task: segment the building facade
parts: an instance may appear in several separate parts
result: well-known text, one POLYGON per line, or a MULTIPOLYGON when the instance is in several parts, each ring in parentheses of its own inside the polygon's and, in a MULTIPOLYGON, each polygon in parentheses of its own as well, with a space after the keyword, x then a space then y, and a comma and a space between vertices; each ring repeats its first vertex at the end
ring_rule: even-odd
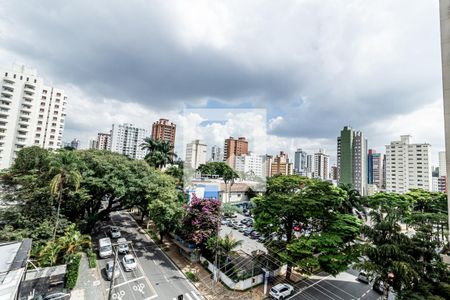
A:
POLYGON ((125 155, 132 159, 143 159, 147 153, 146 150, 141 149, 141 144, 143 143, 145 138, 149 136, 149 132, 145 129, 136 127, 131 124, 126 123, 124 124, 113 124, 111 132, 111 151, 125 155))
POLYGON ((235 158, 235 171, 239 172, 243 172, 247 177, 254 177, 254 176, 262 178, 264 177, 263 167, 263 156, 257 155, 253 153, 248 153, 250 154, 237 156, 235 158))
POLYGON ((213 162, 218 162, 223 161, 223 153, 222 148, 215 145, 211 147, 211 152, 210 161, 213 162))
POLYGON ((62 147, 62 137, 64 129, 65 119, 65 108, 67 104, 67 97, 63 90, 52 87, 45 86, 42 78, 38 76, 36 70, 15 64, 11 70, 0 70, 1 89, 0 100, 0 169, 6 168, 10 167, 16 157, 18 151, 24 147, 36 145, 51 150, 55 150, 62 147))
POLYGON ((351 127, 345 126, 337 140, 337 156, 338 178, 338 182, 342 184, 350 184, 354 189, 358 190, 361 195, 367 195, 367 141, 361 131, 354 131, 351 127))
POLYGON ((293 165, 289 160, 288 156, 285 152, 281 151, 280 150, 280 154, 273 158, 273 162, 271 164, 271 168, 270 172, 271 172, 270 176, 279 175, 292 175, 293 173, 293 165))
POLYGON ((314 156, 314 167, 313 176, 314 178, 318 178, 324 180, 328 180, 329 178, 330 170, 329 155, 326 155, 323 149, 319 149, 319 152, 315 153, 314 156))
POLYGON ((206 163, 207 159, 207 145, 200 142, 202 141, 199 140, 195 140, 188 144, 187 143, 186 149, 185 164, 195 170, 201 165, 206 163))
POLYGON ((376 186, 378 190, 382 190, 383 188, 383 156, 379 153, 372 149, 368 149, 368 184, 372 184, 376 186))
POLYGON ((160 140, 168 142, 171 146, 173 150, 175 146, 176 130, 176 124, 173 123, 166 119, 161 118, 160 120, 153 123, 152 128, 151 138, 154 140, 160 140))
POLYGON ((249 153, 248 148, 248 142, 245 137, 240 137, 237 139, 231 137, 227 139, 226 139, 224 143, 224 159, 227 163, 233 167, 232 164, 232 160, 234 160, 234 156, 236 156, 245 155, 249 153))
POLYGON ((97 149, 100 150, 111 150, 111 133, 98 133, 97 138, 97 149))
POLYGON ((299 175, 306 176, 306 175, 308 172, 307 157, 307 153, 301 149, 300 148, 295 152, 294 157, 294 173, 299 175))
POLYGON ((386 191, 388 192, 405 193, 414 188, 418 188, 430 191, 432 190, 432 176, 430 160, 431 152, 431 147, 428 143, 420 144, 410 144, 411 137, 408 135, 402 135, 400 141, 393 141, 388 145, 386 145, 386 191))

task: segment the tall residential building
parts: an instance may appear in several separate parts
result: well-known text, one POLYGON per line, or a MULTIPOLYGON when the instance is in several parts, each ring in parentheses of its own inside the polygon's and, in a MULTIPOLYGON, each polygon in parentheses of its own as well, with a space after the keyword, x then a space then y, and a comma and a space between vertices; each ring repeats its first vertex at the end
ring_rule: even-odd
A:
POLYGON ((263 171, 262 177, 264 178, 272 176, 271 175, 271 169, 273 161, 273 156, 267 154, 262 156, 262 161, 263 167, 262 171, 263 171))
POLYGON ((384 191, 386 188, 386 156, 387 155, 383 154, 382 171, 383 169, 382 174, 382 188, 380 188, 384 191))
MULTIPOLYGON (((450 26, 450 0, 440 0, 440 20, 441 42, 442 73, 443 91, 444 113, 445 144, 446 150, 446 170, 450 168, 450 96, 450 26)), ((447 193, 448 215, 448 224, 450 228, 450 193, 447 193)), ((450 240, 450 234, 449 237, 450 240)))
POLYGON ((368 149, 368 184, 374 184, 377 188, 379 190, 383 189, 383 156, 379 153, 372 149, 368 149))
POLYGON ((233 139, 235 138, 231 137, 227 139, 226 138, 224 145, 224 160, 227 161, 230 157, 234 156, 238 156, 249 153, 248 148, 248 142, 245 137, 240 137, 237 139, 233 139))
POLYGON ((263 156, 254 154, 255 153, 250 153, 248 154, 241 155, 235 157, 235 171, 242 172, 246 174, 248 176, 254 176, 262 178, 264 177, 264 173, 263 168, 264 168, 263 161, 263 156))
POLYGON ((168 142, 171 146, 173 150, 175 146, 176 128, 176 124, 173 123, 166 119, 161 118, 160 120, 153 123, 152 128, 151 138, 154 140, 162 140, 168 142))
POLYGON ((222 148, 215 145, 211 147, 211 152, 210 161, 214 162, 218 162, 223 161, 223 155, 222 148))
POLYGON ((294 172, 297 174, 305 176, 308 171, 307 168, 307 153, 301 149, 300 148, 295 152, 294 157, 294 172))
POLYGON ((65 116, 65 108, 67 104, 67 98, 63 90, 52 87, 45 86, 42 78, 38 76, 36 70, 22 66, 14 65, 11 70, 0 70, 1 89, 0 100, 0 169, 7 168, 12 164, 18 151, 23 147, 36 145, 50 150, 54 150, 62 147, 62 136, 64 128, 65 116))
POLYGON ((331 178, 332 180, 336 180, 337 182, 338 176, 338 170, 337 166, 332 166, 331 169, 331 178))
POLYGON ((315 153, 314 156, 314 166, 313 177, 315 178, 319 178, 323 180, 328 180, 329 178, 330 169, 329 156, 325 154, 324 150, 319 148, 319 152, 315 153))
POLYGON ((207 159, 207 145, 200 142, 202 141, 198 140, 195 140, 186 145, 186 151, 185 164, 189 166, 193 169, 196 170, 201 164, 205 164, 207 159))
POLYGON ((428 144, 411 144, 410 141, 411 137, 408 135, 402 135, 400 141, 392 141, 390 145, 386 145, 386 191, 388 192, 405 193, 414 188, 419 188, 430 191, 432 190, 432 179, 430 159, 431 153, 431 146, 428 144))
POLYGON ((80 140, 76 138, 74 138, 69 144, 70 147, 74 149, 78 149, 80 145, 80 140))
POLYGON ((270 176, 279 175, 292 175, 293 173, 293 165, 289 160, 288 155, 282 151, 280 151, 280 154, 276 156, 271 164, 271 170, 270 176))
POLYGON ((361 195, 367 195, 367 141, 364 137, 363 133, 359 131, 354 131, 350 126, 345 126, 337 140, 337 156, 338 178, 339 183, 352 185, 353 188, 359 191, 361 195))
POLYGON ((90 140, 89 143, 89 149, 98 149, 98 144, 97 140, 90 140))
POLYGON ((102 150, 111 150, 111 133, 98 133, 97 138, 97 149, 102 150))
POLYGON ((313 175, 311 175, 314 169, 314 159, 313 155, 307 155, 307 174, 310 174, 306 176, 310 177, 313 175))
POLYGON ((446 176, 446 153, 445 151, 441 151, 438 153, 439 159, 439 177, 443 177, 446 176))
POLYGON ((145 129, 136 127, 131 124, 126 123, 124 124, 113 124, 111 132, 111 151, 119 153, 127 156, 133 159, 143 159, 147 153, 146 150, 141 149, 141 144, 143 143, 145 138, 149 136, 149 132, 145 129))

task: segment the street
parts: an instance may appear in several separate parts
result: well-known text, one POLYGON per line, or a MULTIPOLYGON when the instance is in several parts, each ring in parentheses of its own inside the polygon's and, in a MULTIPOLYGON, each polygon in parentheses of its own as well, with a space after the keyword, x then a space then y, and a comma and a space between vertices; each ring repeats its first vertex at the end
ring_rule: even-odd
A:
MULTIPOLYGON (((116 300, 129 299, 141 300, 158 299, 168 300, 175 299, 180 295, 189 300, 200 300, 201 298, 195 288, 182 273, 153 241, 149 240, 147 236, 139 232, 139 228, 133 219, 128 213, 122 212, 116 212, 111 214, 111 223, 104 227, 94 239, 97 243, 99 238, 107 236, 109 225, 114 225, 120 228, 122 237, 131 242, 130 252, 137 260, 137 268, 129 272, 124 271, 122 260, 122 255, 118 255, 118 261, 116 264, 120 271, 120 276, 114 280, 114 284, 112 292, 112 299, 116 300)), ((108 294, 110 282, 106 279, 105 270, 105 266, 107 262, 114 259, 113 258, 98 259, 98 265, 102 275, 102 286, 108 294)), ((113 244, 116 241, 112 239, 113 244)))

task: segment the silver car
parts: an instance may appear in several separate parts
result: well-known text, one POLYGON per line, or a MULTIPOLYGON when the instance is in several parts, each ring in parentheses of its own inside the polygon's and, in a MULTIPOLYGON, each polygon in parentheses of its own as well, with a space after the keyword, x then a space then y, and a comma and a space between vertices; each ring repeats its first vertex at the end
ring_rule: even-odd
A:
POLYGON ((116 262, 115 269, 114 266, 114 261, 112 260, 110 261, 108 261, 105 267, 105 270, 106 276, 108 280, 112 280, 113 268, 114 268, 114 278, 116 278, 120 275, 120 271, 119 269, 120 267, 118 262, 116 262))
POLYGON ((129 252, 129 248, 127 240, 124 238, 120 238, 117 240, 118 246, 118 253, 123 254, 127 254, 129 252))

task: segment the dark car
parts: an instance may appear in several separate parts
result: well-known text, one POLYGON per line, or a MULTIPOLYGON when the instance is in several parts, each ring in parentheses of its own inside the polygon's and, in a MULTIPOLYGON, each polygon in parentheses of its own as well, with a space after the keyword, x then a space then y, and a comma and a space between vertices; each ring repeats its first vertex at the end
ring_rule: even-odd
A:
POLYGON ((380 279, 382 278, 379 278, 375 279, 373 286, 373 290, 380 294, 383 294, 384 292, 384 282, 380 279))
POLYGON ((246 236, 249 236, 254 230, 252 227, 248 227, 244 232, 245 237, 246 236))
POLYGON ((250 234, 250 238, 253 239, 257 239, 261 236, 260 235, 257 231, 254 231, 250 234))

